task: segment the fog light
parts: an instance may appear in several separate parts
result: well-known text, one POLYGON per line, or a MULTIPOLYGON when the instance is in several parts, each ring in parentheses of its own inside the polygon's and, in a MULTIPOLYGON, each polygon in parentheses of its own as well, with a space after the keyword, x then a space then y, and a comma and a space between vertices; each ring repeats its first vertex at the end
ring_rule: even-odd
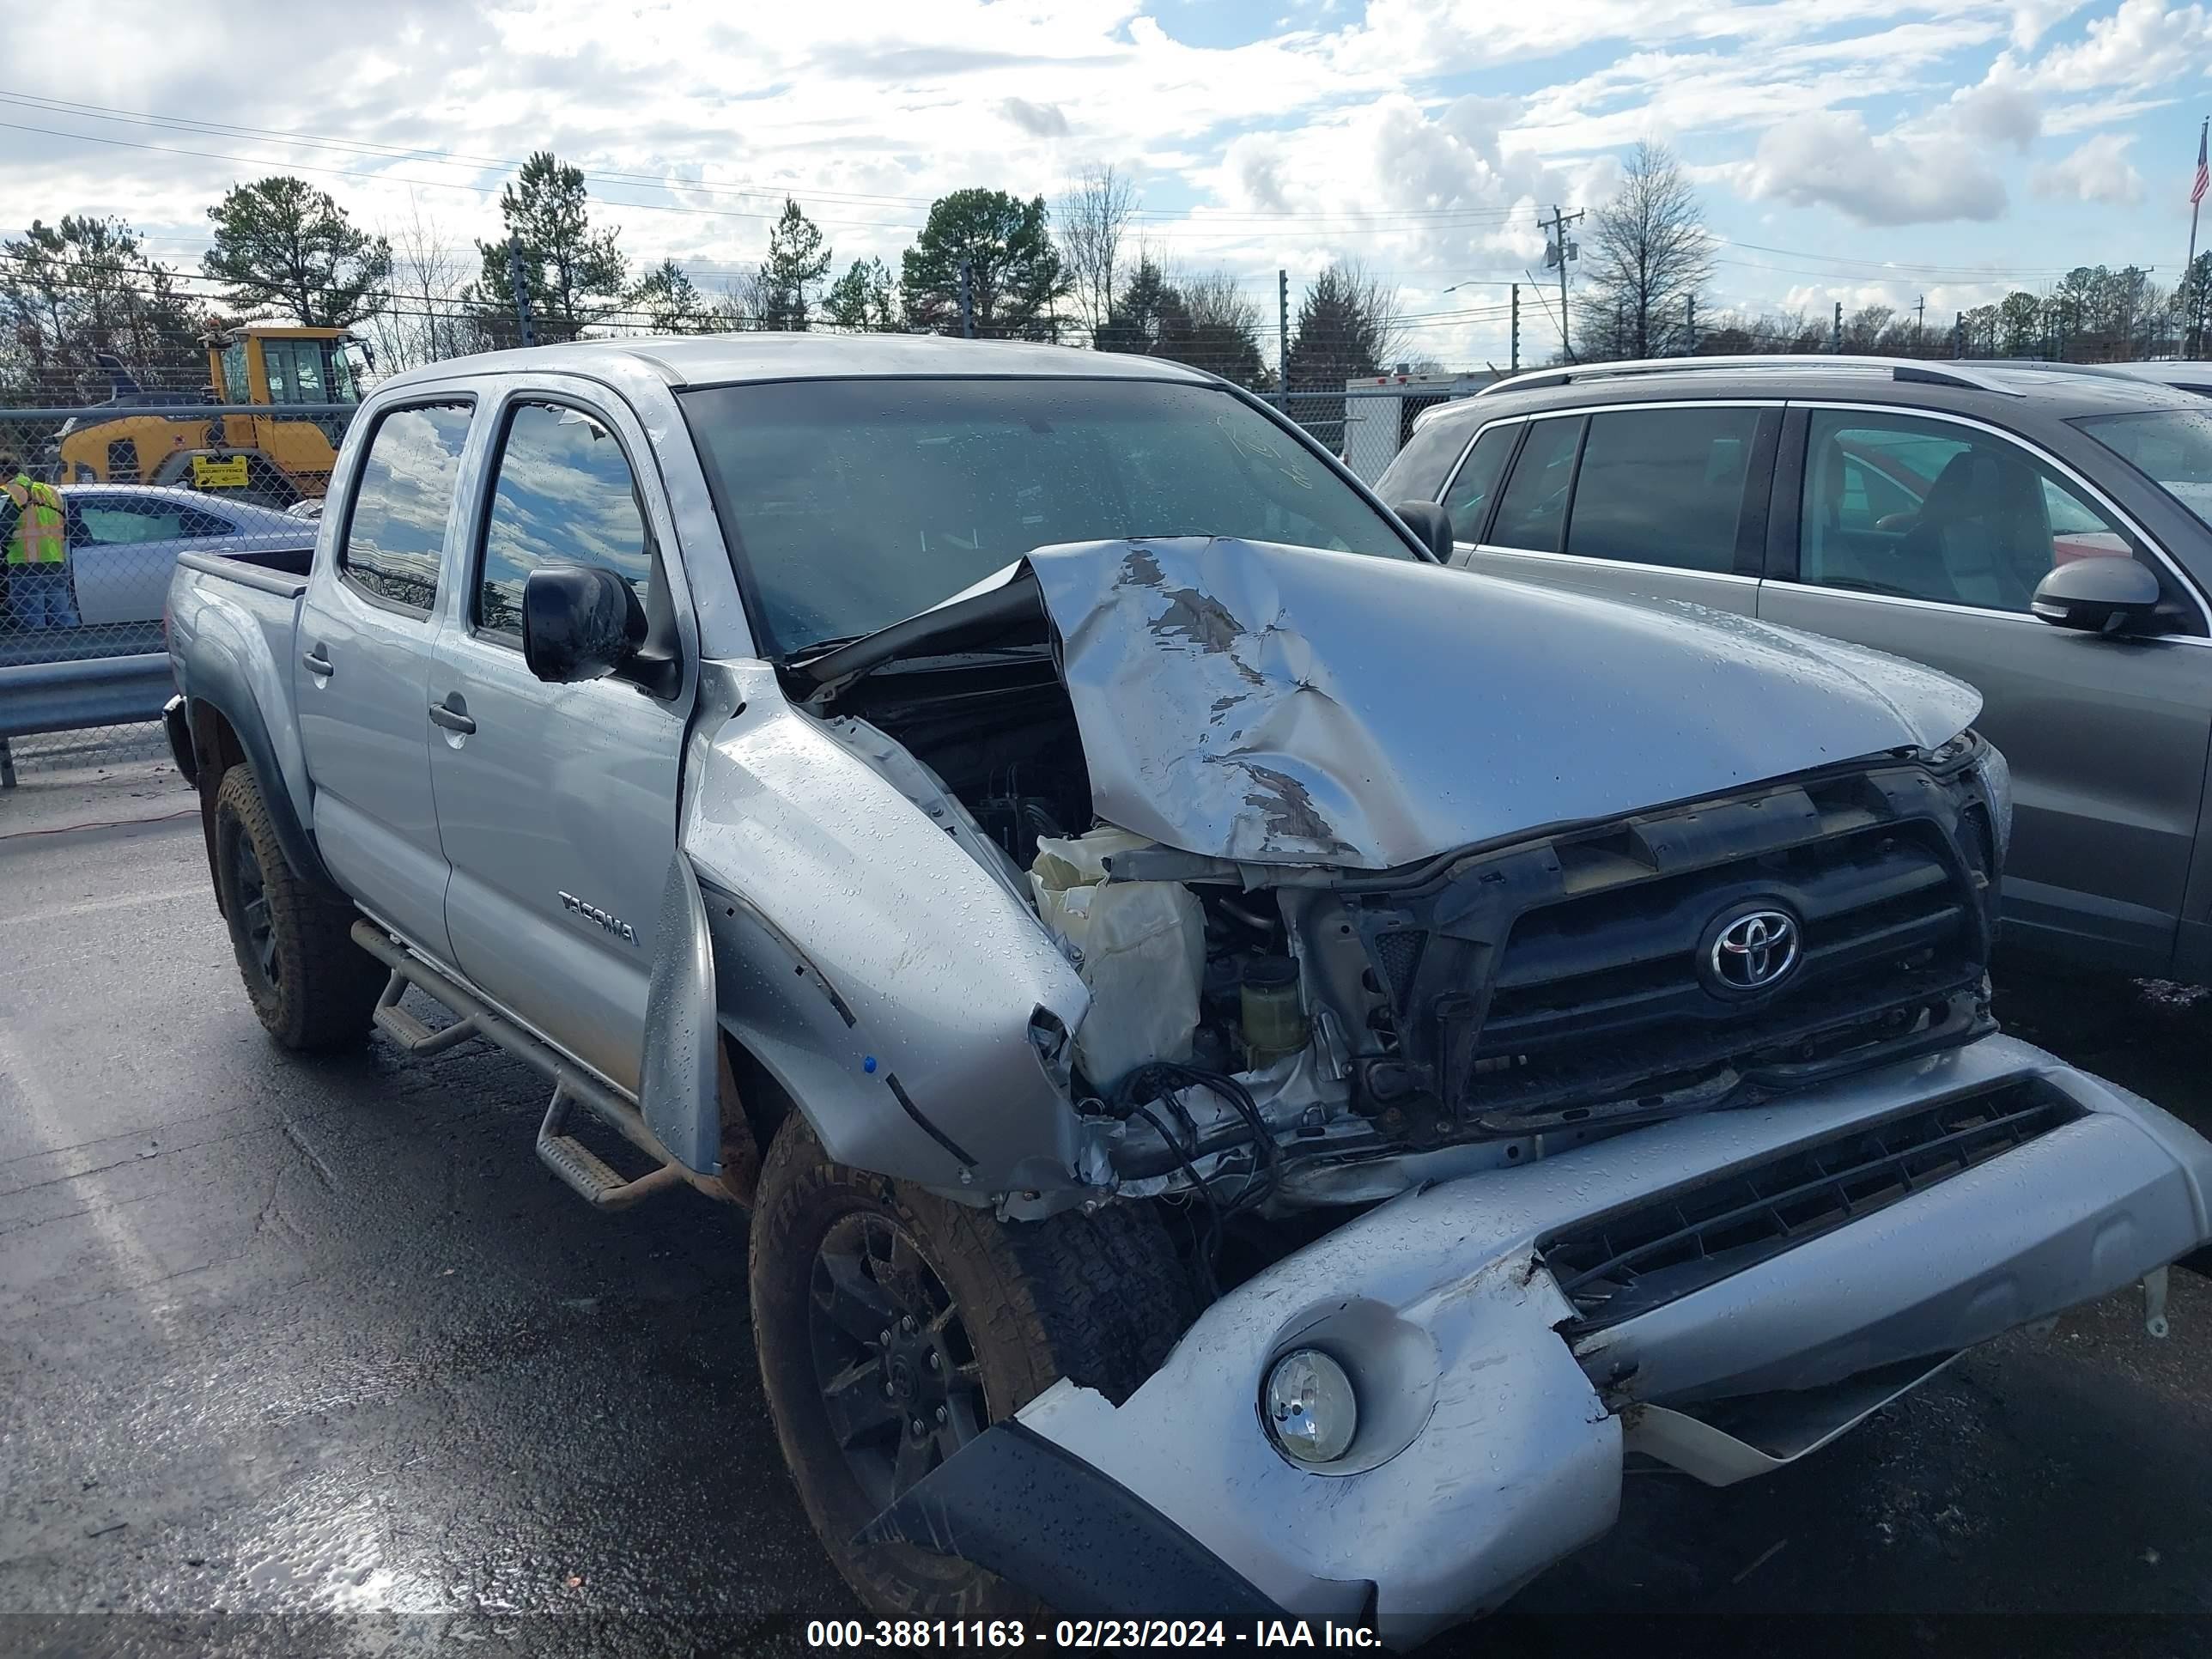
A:
POLYGON ((1283 1452, 1302 1463, 1322 1464, 1339 1459, 1351 1444, 1357 1425, 1357 1405, 1350 1380, 1338 1363, 1318 1350, 1303 1349, 1291 1352, 1275 1363, 1267 1377, 1263 1403, 1270 1431, 1283 1452))

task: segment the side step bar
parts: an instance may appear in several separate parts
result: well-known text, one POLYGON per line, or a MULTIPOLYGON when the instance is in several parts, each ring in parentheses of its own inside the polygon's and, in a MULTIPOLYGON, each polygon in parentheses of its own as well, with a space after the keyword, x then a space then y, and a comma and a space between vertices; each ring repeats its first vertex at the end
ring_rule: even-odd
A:
POLYGON ((622 1209, 692 1180, 689 1172, 662 1146, 636 1108, 543 1042, 501 1017, 454 981, 410 952, 365 919, 353 924, 352 940, 392 970, 374 1015, 374 1024, 410 1054, 430 1056, 479 1035, 538 1070, 555 1085, 535 1146, 541 1161, 572 1190, 597 1209, 622 1209), (657 1164, 652 1171, 635 1179, 624 1178, 568 1130, 569 1113, 580 1106, 616 1131, 657 1164), (410 983, 457 1014, 455 1024, 434 1032, 399 1004, 410 983))

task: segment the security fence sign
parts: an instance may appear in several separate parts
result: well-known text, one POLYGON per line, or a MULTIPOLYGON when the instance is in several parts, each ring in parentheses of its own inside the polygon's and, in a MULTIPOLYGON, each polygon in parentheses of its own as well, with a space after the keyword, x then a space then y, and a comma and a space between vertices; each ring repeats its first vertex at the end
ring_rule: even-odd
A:
POLYGON ((250 483, 247 459, 242 455, 220 459, 202 455, 191 457, 191 483, 194 488, 204 489, 244 489, 250 483))

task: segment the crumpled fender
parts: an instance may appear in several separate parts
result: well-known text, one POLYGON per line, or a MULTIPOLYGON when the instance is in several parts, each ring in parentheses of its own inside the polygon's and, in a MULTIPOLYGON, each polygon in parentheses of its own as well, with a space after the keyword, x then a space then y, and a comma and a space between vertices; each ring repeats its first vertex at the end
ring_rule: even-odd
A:
POLYGON ((820 720, 792 709, 763 664, 702 664, 699 700, 684 769, 678 853, 663 891, 659 952, 649 990, 641 1099, 648 1123, 676 1157, 702 1173, 715 1168, 720 1133, 715 1032, 731 1032, 794 1101, 832 1158, 977 1203, 1009 1193, 1073 1194, 1108 1176, 1103 1163, 1085 1175, 1082 1127, 1049 1052, 1082 1020, 1089 994, 1017 891, 963 842, 972 826, 940 819, 820 720))

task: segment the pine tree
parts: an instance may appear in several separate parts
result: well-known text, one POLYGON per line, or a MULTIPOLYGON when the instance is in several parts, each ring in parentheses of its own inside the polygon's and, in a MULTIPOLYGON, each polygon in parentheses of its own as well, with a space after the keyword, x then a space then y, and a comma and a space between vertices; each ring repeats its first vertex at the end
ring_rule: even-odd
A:
MULTIPOLYGON (((591 227, 584 174, 547 151, 530 155, 514 183, 502 190, 500 211, 507 236, 520 240, 524 279, 537 339, 541 343, 574 339, 587 327, 628 301, 627 261, 616 245, 615 231, 595 233, 591 227)), ((472 308, 487 333, 501 344, 517 343, 507 240, 478 244, 483 271, 469 294, 472 308)))
POLYGON ((1072 287, 1049 234, 1042 196, 1024 202, 997 190, 968 189, 950 193, 933 203, 918 241, 902 254, 902 291, 908 325, 945 334, 960 332, 961 266, 967 264, 969 305, 977 337, 1056 340, 1060 325, 1054 306, 1072 287))
POLYGON ((781 216, 770 230, 769 254, 759 270, 758 283, 763 325, 771 329, 805 330, 811 308, 808 289, 825 277, 834 258, 819 229, 793 199, 787 198, 781 216))
POLYGON ((836 326, 856 331, 885 331, 897 327, 897 312, 891 272, 881 258, 856 259, 824 295, 823 307, 828 320, 836 326))
POLYGON ((234 186, 207 214, 214 226, 213 246, 201 261, 205 274, 228 285, 225 302, 247 313, 276 308, 306 327, 345 327, 381 310, 392 267, 392 252, 386 240, 360 231, 331 196, 289 176, 270 176, 251 185, 234 186))

